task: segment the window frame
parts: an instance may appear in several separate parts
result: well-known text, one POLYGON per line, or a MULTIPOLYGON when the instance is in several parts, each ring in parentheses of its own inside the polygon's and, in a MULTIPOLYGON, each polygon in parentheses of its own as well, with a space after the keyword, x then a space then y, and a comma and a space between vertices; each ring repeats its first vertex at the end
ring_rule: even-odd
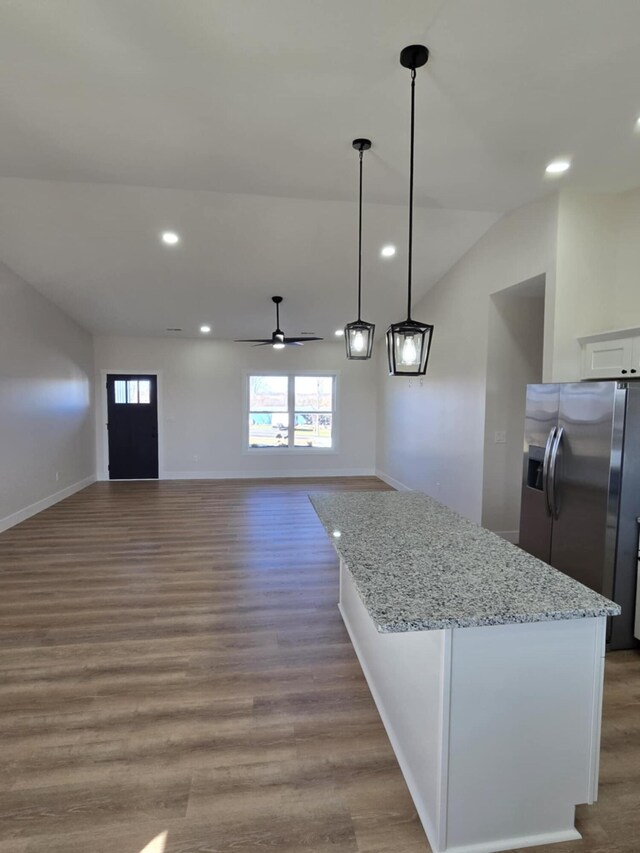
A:
MULTIPOLYGON (((264 370, 244 370, 243 393, 243 428, 242 433, 243 455, 329 455, 338 453, 338 429, 337 406, 339 379, 339 371, 333 370, 264 370), (250 447, 249 442, 250 387, 251 376, 283 376, 288 378, 288 409, 289 425, 287 429, 289 436, 289 442, 286 446, 278 447, 250 447), (316 412, 312 414, 330 414, 332 418, 332 446, 328 448, 301 446, 295 446, 295 424, 292 431, 290 426, 295 420, 295 377, 328 377, 332 379, 332 407, 330 411, 322 412, 316 412)), ((301 410, 302 414, 307 413, 301 410)))

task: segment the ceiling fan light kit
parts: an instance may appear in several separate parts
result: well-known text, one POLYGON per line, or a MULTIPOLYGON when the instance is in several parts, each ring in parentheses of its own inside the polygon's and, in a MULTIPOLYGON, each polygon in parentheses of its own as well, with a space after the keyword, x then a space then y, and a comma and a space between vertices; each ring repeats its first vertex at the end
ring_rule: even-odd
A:
POLYGON ((275 304, 276 310, 276 328, 269 339, 238 339, 234 342, 246 342, 251 343, 255 346, 271 346, 277 350, 283 349, 287 346, 301 346, 307 342, 323 340, 321 337, 309 336, 287 337, 280 328, 279 306, 283 301, 283 296, 273 296, 271 301, 275 304))
POLYGON ((415 98, 415 87, 416 69, 425 65, 429 57, 429 50, 424 45, 411 45, 401 50, 400 61, 402 66, 411 70, 411 104, 410 149, 408 256, 407 300, 407 318, 403 322, 391 324, 386 333, 389 374, 395 376, 419 376, 425 374, 432 340, 433 326, 413 320, 411 316, 412 286, 413 213, 414 191, 415 98))
POLYGON ((358 317, 356 321, 346 324, 344 331, 347 358, 353 360, 365 360, 371 358, 374 338, 375 325, 361 319, 362 265, 362 200, 363 178, 363 152, 371 148, 371 140, 363 138, 353 140, 352 146, 359 152, 359 210, 358 233, 358 317))

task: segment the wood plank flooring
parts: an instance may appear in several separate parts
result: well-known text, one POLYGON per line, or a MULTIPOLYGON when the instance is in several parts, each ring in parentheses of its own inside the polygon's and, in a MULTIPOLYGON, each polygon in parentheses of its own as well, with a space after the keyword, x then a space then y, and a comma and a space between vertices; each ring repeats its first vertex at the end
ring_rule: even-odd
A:
MULTIPOLYGON (((0 853, 142 853, 162 852, 181 853, 427 853, 429 848, 337 610, 338 577, 336 556, 306 497, 308 491, 387 488, 374 478, 308 480, 126 483, 98 483, 0 536, 0 853)), ((608 658, 600 802, 577 811, 584 841, 536 849, 561 853, 636 853, 640 848, 640 655, 618 652, 608 658)))

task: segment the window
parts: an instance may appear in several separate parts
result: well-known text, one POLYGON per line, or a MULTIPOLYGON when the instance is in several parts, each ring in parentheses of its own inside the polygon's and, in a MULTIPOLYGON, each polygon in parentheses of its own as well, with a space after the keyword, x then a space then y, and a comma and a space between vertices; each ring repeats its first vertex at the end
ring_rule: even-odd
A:
POLYGON ((250 375, 248 386, 248 444, 250 448, 298 448, 331 449, 333 445, 335 376, 297 375, 250 375))
POLYGON ((146 379, 144 380, 115 380, 114 385, 115 404, 148 404, 151 402, 150 393, 150 380, 146 379))

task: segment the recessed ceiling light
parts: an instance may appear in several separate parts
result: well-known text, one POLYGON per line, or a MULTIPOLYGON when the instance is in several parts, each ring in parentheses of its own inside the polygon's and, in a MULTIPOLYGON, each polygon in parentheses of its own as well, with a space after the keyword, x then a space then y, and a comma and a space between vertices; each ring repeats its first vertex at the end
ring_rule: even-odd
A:
POLYGON ((336 337, 337 336, 343 336, 344 334, 344 329, 336 329, 334 333, 336 337))
POLYGON ((207 325, 202 325, 200 328, 200 332, 206 334, 206 333, 210 333, 211 329, 211 327, 207 325))
POLYGON ((381 257, 391 257, 395 255, 396 251, 396 247, 392 245, 387 245, 382 248, 381 253, 381 257))
POLYGON ((570 168, 571 164, 570 160, 564 159, 559 159, 549 163, 545 170, 547 174, 560 174, 566 172, 570 168))
POLYGON ((637 121, 636 119, 635 130, 639 132, 640 132, 640 117, 638 117, 637 121))
POLYGON ((179 235, 174 232, 167 231, 162 233, 161 238, 163 242, 167 245, 173 245, 177 244, 180 240, 179 235))

